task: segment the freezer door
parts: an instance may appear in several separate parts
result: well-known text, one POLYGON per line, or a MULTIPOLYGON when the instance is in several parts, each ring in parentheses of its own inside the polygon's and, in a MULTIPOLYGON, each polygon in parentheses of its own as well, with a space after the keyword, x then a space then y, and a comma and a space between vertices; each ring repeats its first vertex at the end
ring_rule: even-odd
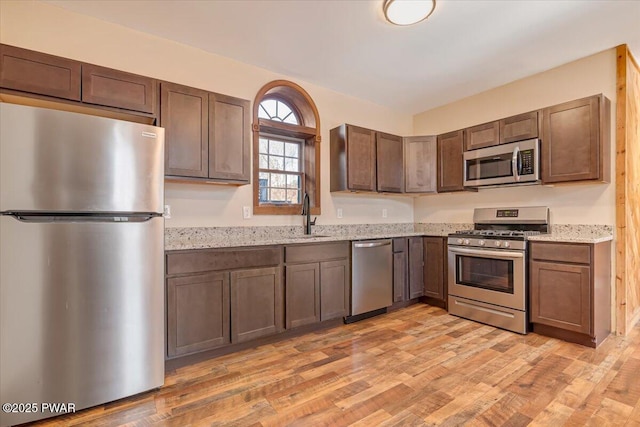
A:
POLYGON ((4 103, 0 103, 0 212, 12 211, 163 212, 164 159, 164 129, 152 126, 81 114, 4 103))
MULTIPOLYGON (((164 379, 164 316, 163 253, 164 219, 158 216, 142 222, 135 218, 128 222, 99 222, 23 222, 9 216, 0 216, 0 397, 0 402, 75 403, 78 410, 161 386, 164 379)), ((0 426, 11 425, 57 414, 39 412, 22 414, 0 413, 0 426)))

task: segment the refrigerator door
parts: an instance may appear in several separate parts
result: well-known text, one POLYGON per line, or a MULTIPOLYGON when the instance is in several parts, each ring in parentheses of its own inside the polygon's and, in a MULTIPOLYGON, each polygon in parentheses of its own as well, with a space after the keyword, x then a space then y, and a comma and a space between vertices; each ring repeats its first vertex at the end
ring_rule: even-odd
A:
POLYGON ((164 129, 152 126, 81 114, 5 103, 0 103, 0 212, 15 211, 100 212, 163 212, 164 129))
MULTIPOLYGON (((91 222, 81 222, 71 217, 64 222, 47 222, 51 218, 28 218, 24 221, 2 214, 0 223, 0 402, 74 403, 76 409, 86 408, 161 386, 164 380, 164 289, 163 253, 164 221, 163 217, 137 218, 91 218, 91 222)), ((39 412, 35 413, 0 413, 0 426, 12 425, 59 414, 39 412)))

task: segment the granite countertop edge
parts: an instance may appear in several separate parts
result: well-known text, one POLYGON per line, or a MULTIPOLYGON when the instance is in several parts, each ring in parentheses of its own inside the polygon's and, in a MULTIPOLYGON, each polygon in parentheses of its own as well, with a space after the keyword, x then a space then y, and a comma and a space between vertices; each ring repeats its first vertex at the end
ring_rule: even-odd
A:
MULTIPOLYGON (((415 223, 415 231, 401 230, 395 230, 387 232, 377 232, 341 233, 326 233, 318 232, 319 236, 309 237, 298 234, 290 236, 280 234, 273 236, 266 235, 254 236, 213 236, 193 238, 165 238, 165 251, 172 251, 240 247, 279 245, 291 245, 328 242, 351 241, 421 236, 445 237, 456 230, 464 228, 468 224, 439 224, 415 223)), ((531 242, 583 243, 592 244, 613 240, 613 226, 605 225, 558 225, 552 227, 551 233, 543 235, 528 237, 531 242)))

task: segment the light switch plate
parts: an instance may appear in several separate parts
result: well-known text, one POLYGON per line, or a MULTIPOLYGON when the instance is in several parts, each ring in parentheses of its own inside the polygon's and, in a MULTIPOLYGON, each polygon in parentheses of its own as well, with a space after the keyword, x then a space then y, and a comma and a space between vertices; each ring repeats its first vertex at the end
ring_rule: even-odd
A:
POLYGON ((343 209, 341 208, 337 208, 337 218, 343 218, 343 209))
POLYGON ((251 217, 251 210, 249 206, 244 206, 243 209, 243 218, 246 219, 250 219, 251 217))
POLYGON ((164 205, 164 210, 163 215, 165 219, 170 219, 171 217, 171 207, 168 203, 167 205, 164 205))
POLYGON ((388 216, 388 212, 386 208, 382 209, 382 216, 383 218, 387 218, 388 216))

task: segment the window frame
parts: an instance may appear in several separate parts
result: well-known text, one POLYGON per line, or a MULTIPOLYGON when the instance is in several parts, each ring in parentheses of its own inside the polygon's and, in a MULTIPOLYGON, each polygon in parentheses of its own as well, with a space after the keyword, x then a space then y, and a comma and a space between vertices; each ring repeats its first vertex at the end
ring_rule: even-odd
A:
MULTIPOLYGON (((304 151, 305 141, 299 138, 295 138, 291 137, 260 132, 259 139, 265 138, 272 141, 280 141, 284 143, 292 143, 298 145, 298 155, 297 159, 299 163, 298 171, 287 171, 286 168, 282 170, 265 168, 261 168, 258 162, 258 183, 259 191, 261 188, 259 182, 259 173, 270 173, 288 175, 296 175, 300 177, 300 185, 299 189, 300 195, 299 200, 302 200, 305 186, 304 161, 304 151)), ((296 204, 294 203, 278 202, 266 203, 262 202, 261 206, 269 205, 288 206, 301 206, 301 202, 296 204)), ((277 157, 282 157, 284 162, 286 163, 286 158, 294 158, 286 156, 286 150, 282 156, 278 155, 273 155, 277 157)), ((258 148, 258 155, 262 154, 258 148)), ((270 157, 273 154, 267 153, 270 157)), ((269 186, 266 188, 274 188, 269 186)), ((286 186, 285 190, 289 188, 286 186)))
POLYGON ((260 203, 259 196, 259 142, 261 134, 274 137, 288 137, 304 141, 301 145, 301 170, 303 174, 301 200, 306 191, 310 197, 311 214, 316 215, 321 214, 320 199, 320 122, 318 112, 312 99, 304 89, 295 83, 284 80, 278 80, 268 83, 260 89, 254 100, 253 109, 253 205, 253 215, 300 215, 302 208, 302 204, 260 203), (258 117, 260 103, 267 99, 278 100, 288 105, 296 115, 301 124, 297 125, 258 117))

